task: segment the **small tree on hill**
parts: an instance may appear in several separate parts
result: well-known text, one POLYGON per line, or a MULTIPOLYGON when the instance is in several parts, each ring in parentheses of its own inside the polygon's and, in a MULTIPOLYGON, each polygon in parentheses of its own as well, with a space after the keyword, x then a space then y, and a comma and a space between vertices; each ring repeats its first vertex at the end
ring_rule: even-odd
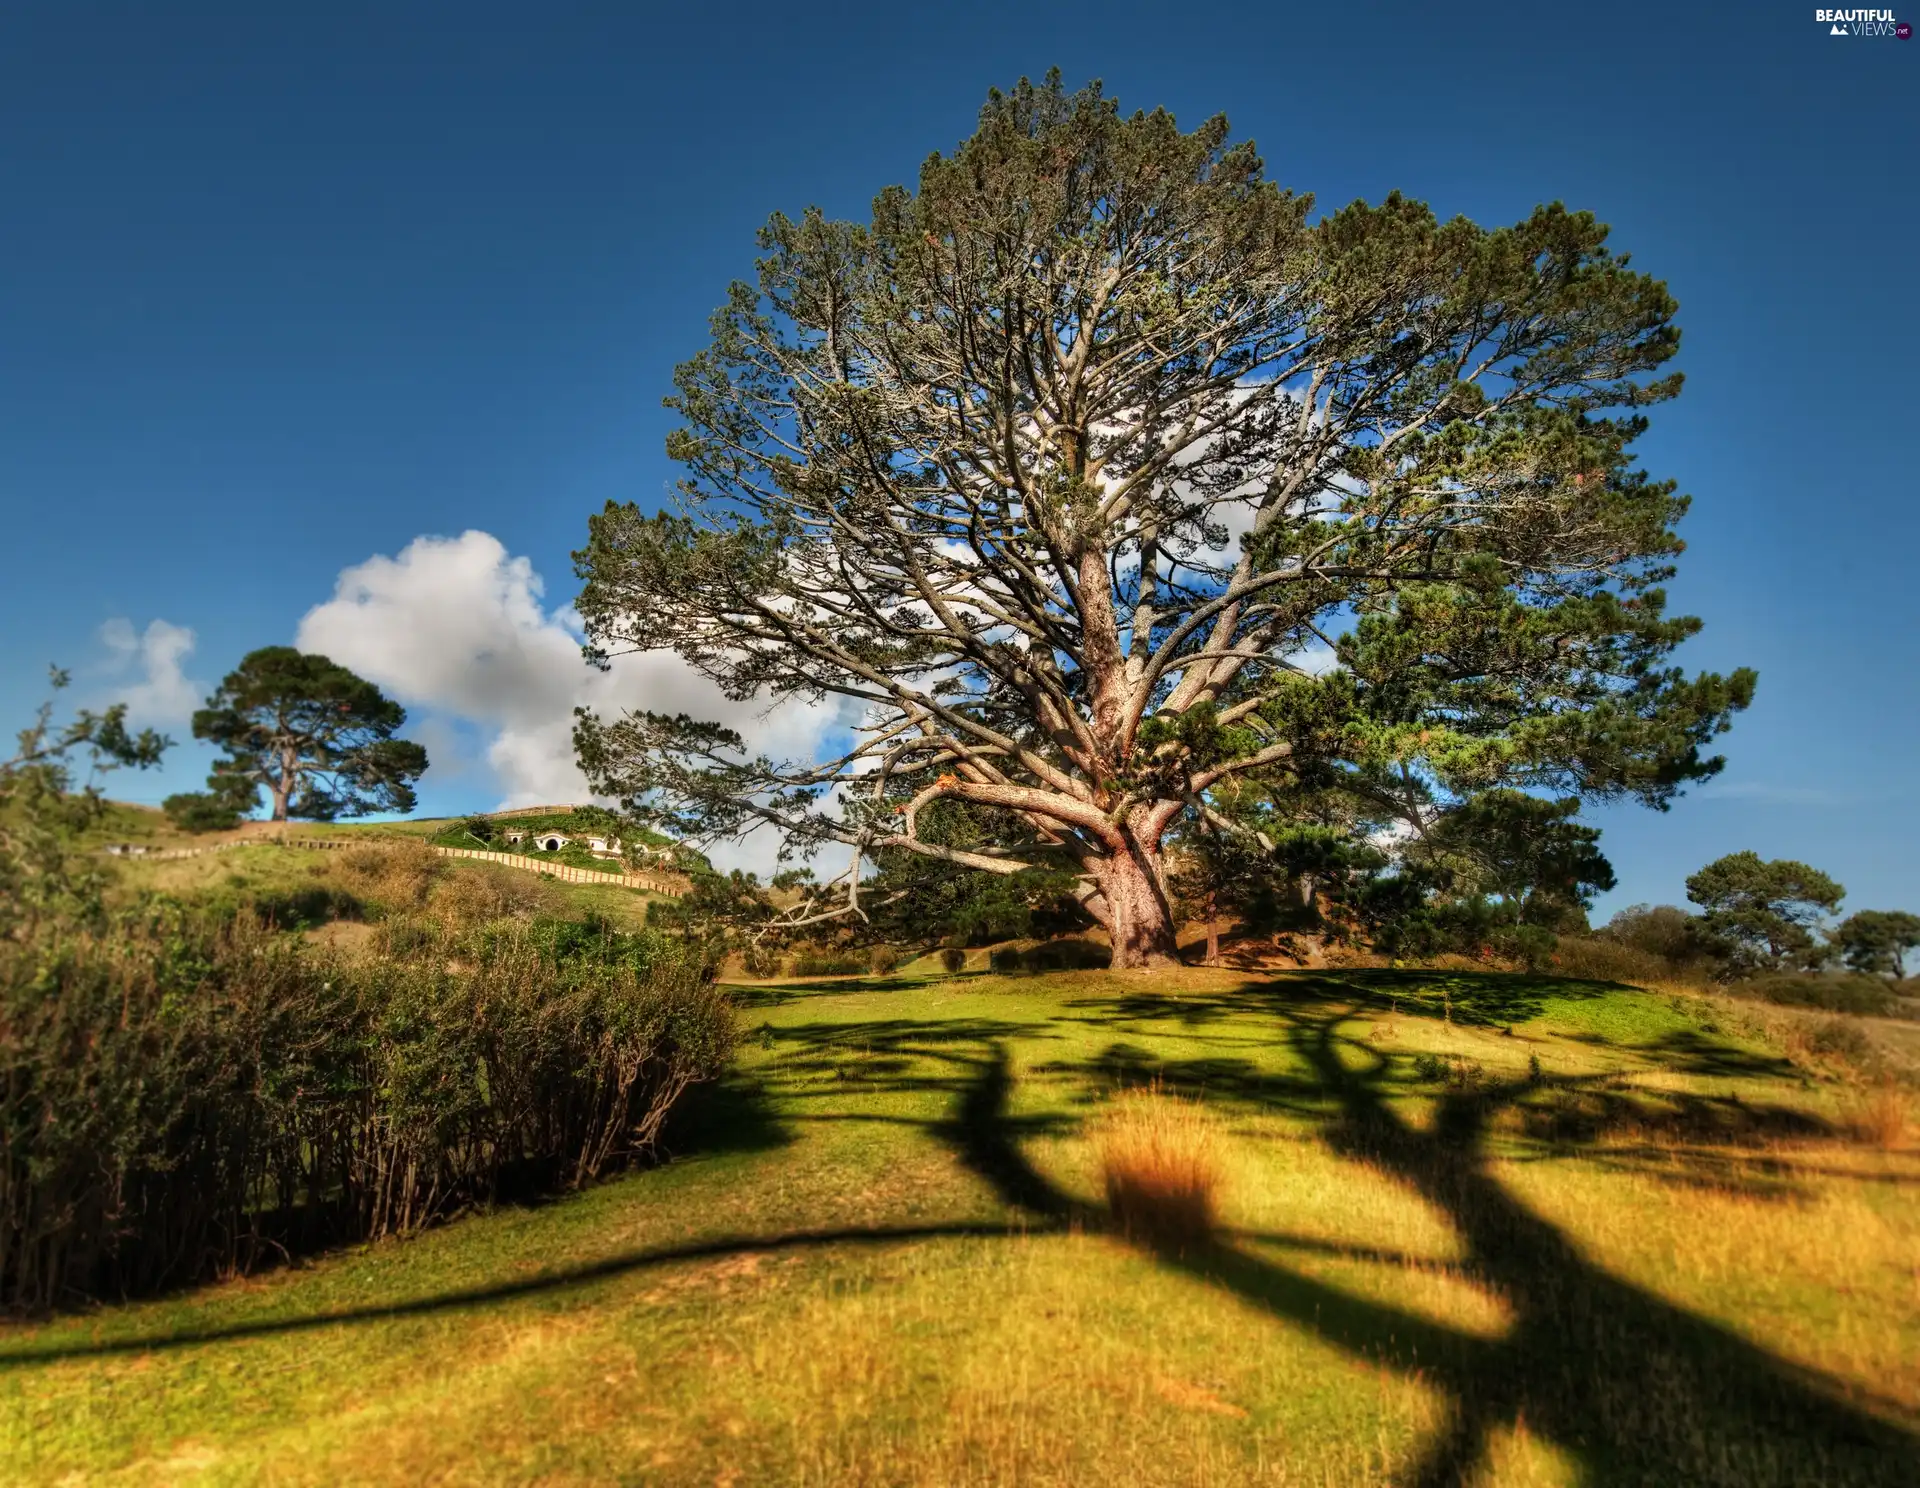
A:
POLYGON ((756 945, 779 915, 768 889, 760 884, 755 875, 738 870, 721 874, 702 859, 687 857, 678 865, 689 881, 688 891, 679 898, 655 900, 648 905, 647 926, 674 933, 719 955, 730 949, 756 945))
POLYGON ((1211 967, 1220 964, 1219 932, 1222 919, 1241 918, 1253 904, 1273 898, 1274 867, 1269 856, 1245 836, 1218 830, 1205 820, 1195 820, 1177 835, 1167 856, 1167 877, 1177 904, 1187 918, 1200 920, 1206 930, 1202 961, 1211 967))
POLYGON ((1832 941, 1851 970, 1904 977, 1907 957, 1916 949, 1920 949, 1920 915, 1902 911, 1857 911, 1833 931, 1832 941))
POLYGON ((1731 967, 1739 971, 1784 969, 1816 960, 1818 947, 1813 931, 1824 915, 1836 911, 1845 894, 1844 887, 1820 871, 1793 860, 1764 860, 1751 850, 1725 856, 1698 871, 1685 882, 1689 901, 1702 907, 1702 933, 1723 948, 1731 967))
POLYGON ((266 647, 248 654, 191 721, 194 737, 218 745, 226 754, 215 763, 205 795, 177 798, 176 818, 195 812, 213 816, 224 806, 237 816, 253 809, 262 786, 270 795, 273 821, 295 818, 326 821, 378 812, 410 813, 416 803, 412 784, 429 766, 423 746, 393 736, 406 720, 405 710, 374 685, 327 658, 286 647, 266 647))
POLYGON ((923 165, 917 191, 884 190, 866 223, 774 216, 761 233, 757 284, 734 284, 706 349, 676 370, 670 454, 688 469, 677 513, 609 504, 576 557, 593 653, 672 648, 731 696, 845 700, 859 722, 831 759, 755 758, 733 730, 680 715, 582 716, 576 736, 588 780, 676 838, 718 839, 770 824, 802 855, 833 842, 852 849, 845 894, 859 893, 861 859, 893 849, 1004 877, 1038 866, 1018 849, 959 849, 927 838, 927 806, 952 799, 1004 816, 1071 865, 1078 902, 1110 932, 1115 967, 1166 965, 1176 953, 1163 843, 1186 813, 1214 819, 1216 795, 1239 778, 1281 766, 1410 779, 1447 798, 1501 785, 1664 803, 1720 766, 1704 750, 1752 695, 1753 674, 1686 677, 1669 658, 1699 624, 1663 610, 1685 498, 1634 466, 1645 410, 1677 394, 1673 299, 1608 248, 1603 224, 1554 204, 1507 228, 1445 221, 1397 194, 1314 218, 1311 201, 1265 179, 1261 161, 1218 117, 1185 134, 1165 112, 1124 116, 1096 85, 1071 95, 1054 78, 990 97, 973 137, 923 165))

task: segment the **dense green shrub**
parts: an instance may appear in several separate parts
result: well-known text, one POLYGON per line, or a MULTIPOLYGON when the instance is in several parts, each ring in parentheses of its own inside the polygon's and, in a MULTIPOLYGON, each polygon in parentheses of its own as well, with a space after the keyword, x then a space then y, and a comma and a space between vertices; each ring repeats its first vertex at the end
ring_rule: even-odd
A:
POLYGON ((355 896, 343 890, 323 884, 314 884, 291 889, 269 890, 254 895, 249 907, 255 915, 270 925, 282 929, 301 929, 315 927, 339 920, 361 919, 365 908, 355 896))
POLYGON ((1699 917, 1677 906, 1637 904, 1617 912, 1596 934, 1596 938, 1643 954, 1676 969, 1709 962, 1714 959, 1713 947, 1703 931, 1699 917))
POLYGON ((1884 1016, 1895 1012, 1899 1000, 1893 987, 1879 977, 1855 974, 1802 974, 1786 973, 1758 978, 1735 985, 1731 990, 1739 994, 1754 996, 1775 1004, 1816 1008, 1834 1012, 1884 1016))
MULTIPOLYGON (((190 898, 196 914, 226 920, 249 915, 276 929, 295 930, 312 928, 339 920, 360 920, 378 912, 350 892, 323 882, 289 885, 256 885, 245 875, 233 872, 222 882, 195 891, 190 898)), ((172 894, 144 895, 151 905, 179 905, 185 902, 172 894)))
MULTIPOLYGON (((514 927, 505 928, 504 943, 511 944, 521 935, 554 966, 582 966, 623 967, 640 978, 649 975, 656 966, 692 966, 702 968, 710 977, 718 962, 703 949, 651 928, 628 932, 599 917, 577 920, 554 916, 537 916, 523 932, 514 927)), ((502 932, 497 928, 489 943, 501 944, 502 932)))
POLYGON ((1020 954, 1019 965, 1025 970, 1039 972, 1106 968, 1110 963, 1112 954, 1109 948, 1089 941, 1072 938, 1036 944, 1020 954))
POLYGON ((781 969, 781 959, 777 953, 759 944, 749 942, 741 952, 742 968, 746 975, 761 978, 779 976, 781 969))
POLYGON ((809 951, 794 956, 789 973, 796 977, 853 975, 867 972, 869 963, 865 955, 851 952, 809 951))
POLYGON ((244 805, 231 794, 199 793, 174 793, 163 800, 162 809, 174 826, 188 832, 196 834, 231 830, 242 821, 244 805))
POLYGON ((1023 969, 1024 961, 1019 948, 1011 946, 1001 946, 993 949, 989 955, 989 968, 996 972, 1010 973, 1023 969))
POLYGON ((1549 963, 1555 971, 1570 977, 1643 986, 1669 981, 1686 976, 1690 968, 1634 945, 1606 936, 1562 937, 1551 953, 1549 963))
POLYGON ((1453 899, 1422 898, 1418 879, 1378 880, 1356 899, 1362 922, 1370 929, 1375 949, 1392 956, 1419 959, 1449 953, 1521 963, 1534 969, 1548 962, 1558 941, 1555 933, 1543 925, 1515 922, 1511 908, 1482 896, 1453 899))
POLYGON ((529 934, 496 930, 484 947, 437 942, 415 922, 388 921, 386 934, 406 941, 410 955, 367 964, 331 961, 246 914, 230 919, 156 905, 100 934, 53 933, 0 946, 0 1306, 32 1310, 80 1299, 129 1295, 248 1266, 298 1246, 406 1232, 519 1187, 578 1185, 649 1149, 670 1106, 689 1083, 717 1074, 734 1040, 731 1013, 704 966, 649 950, 643 975, 631 946, 561 955, 529 934))
POLYGON ((967 961, 967 954, 964 949, 956 946, 948 946, 939 953, 942 967, 949 973, 957 974, 963 970, 967 961))
POLYGON ((1872 1043, 1858 1023, 1842 1018, 1834 1018, 1823 1023, 1808 1036, 1807 1047, 1814 1053, 1837 1057, 1857 1065, 1866 1065, 1873 1062, 1875 1051, 1872 1043))

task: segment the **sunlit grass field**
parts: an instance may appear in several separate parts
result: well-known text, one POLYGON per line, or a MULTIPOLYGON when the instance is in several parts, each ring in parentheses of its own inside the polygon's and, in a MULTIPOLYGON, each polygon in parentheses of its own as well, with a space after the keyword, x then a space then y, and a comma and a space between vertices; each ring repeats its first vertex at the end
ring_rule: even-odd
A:
POLYGON ((1920 1482, 1920 1151, 1863 1089, 1787 1058, 1722 1004, 1512 975, 1399 972, 931 977, 906 975, 739 988, 745 1048, 736 1073, 683 1112, 668 1165, 542 1206, 472 1216, 432 1233, 174 1297, 8 1330, 0 1338, 0 1479, 8 1482, 721 1484, 1890 1483, 1920 1482), (1101 1164, 1117 1108, 1138 1099, 1179 1101, 1185 1127, 1202 1131, 1216 1182, 1212 1238, 1167 1238, 1114 1224, 1101 1164))

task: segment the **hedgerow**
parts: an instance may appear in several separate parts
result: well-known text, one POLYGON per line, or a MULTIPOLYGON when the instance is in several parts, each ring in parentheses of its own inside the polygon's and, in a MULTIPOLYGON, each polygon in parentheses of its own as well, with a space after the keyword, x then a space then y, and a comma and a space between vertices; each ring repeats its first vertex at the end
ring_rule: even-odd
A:
POLYGON ((243 1271, 302 1247, 406 1233, 515 1191, 581 1185, 649 1152, 676 1097, 723 1067, 734 1040, 733 1017, 708 968, 665 941, 501 923, 460 939, 412 920, 381 959, 343 961, 274 931, 254 914, 216 915, 151 904, 108 925, 0 942, 0 1304, 17 1311, 143 1293, 200 1278, 243 1271))

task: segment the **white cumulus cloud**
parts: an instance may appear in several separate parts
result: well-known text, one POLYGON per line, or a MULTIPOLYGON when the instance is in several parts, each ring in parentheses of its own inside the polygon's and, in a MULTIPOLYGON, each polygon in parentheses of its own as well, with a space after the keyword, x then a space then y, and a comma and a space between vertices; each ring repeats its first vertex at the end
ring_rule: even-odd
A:
MULTIPOLYGON (((830 734, 847 722, 839 710, 790 701, 768 710, 764 703, 730 701, 671 652, 617 658, 610 673, 591 668, 582 660, 580 622, 570 607, 546 608, 543 581, 527 557, 511 555, 493 534, 470 530, 457 537, 420 536, 394 556, 376 555, 341 572, 332 598, 309 611, 300 623, 295 642, 302 651, 322 653, 375 682, 410 708, 428 709, 467 723, 480 738, 480 759, 498 782, 501 807, 585 801, 588 792, 572 751, 573 709, 585 705, 610 716, 627 707, 683 713, 724 723, 742 733, 750 749, 781 759, 814 759, 830 734)), ((436 755, 458 735, 423 718, 435 774, 452 774, 465 762, 436 755)), ((770 838, 740 852, 716 853, 716 861, 765 868, 776 845, 770 838)))
POLYGON ((195 631, 160 619, 152 620, 143 631, 137 631, 129 618, 117 617, 104 622, 97 634, 110 655, 103 669, 108 674, 132 679, 111 684, 111 701, 126 703, 130 722, 138 726, 184 726, 210 689, 184 675, 183 663, 196 647, 195 631))

